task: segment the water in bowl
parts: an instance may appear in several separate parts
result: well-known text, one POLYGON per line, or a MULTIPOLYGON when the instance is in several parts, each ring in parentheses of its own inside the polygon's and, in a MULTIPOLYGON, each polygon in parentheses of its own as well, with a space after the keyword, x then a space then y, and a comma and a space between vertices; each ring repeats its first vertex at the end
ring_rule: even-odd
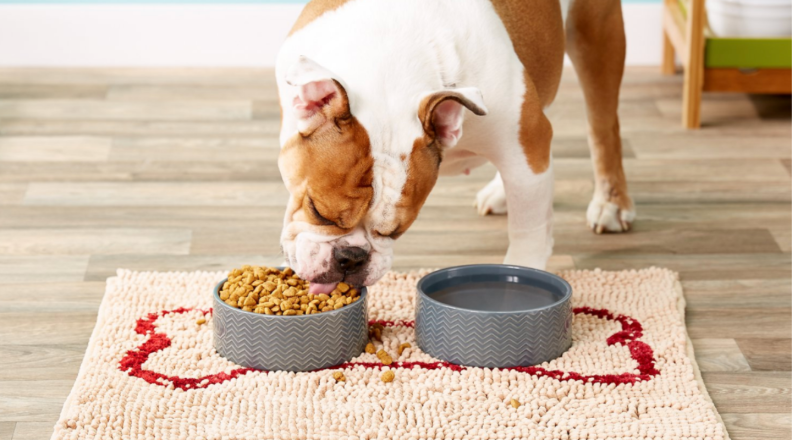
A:
POLYGON ((451 306, 472 310, 492 312, 505 312, 531 310, 548 306, 555 303, 560 299, 558 294, 540 285, 519 283, 503 281, 483 281, 481 282, 471 282, 445 287, 428 295, 433 299, 451 306))

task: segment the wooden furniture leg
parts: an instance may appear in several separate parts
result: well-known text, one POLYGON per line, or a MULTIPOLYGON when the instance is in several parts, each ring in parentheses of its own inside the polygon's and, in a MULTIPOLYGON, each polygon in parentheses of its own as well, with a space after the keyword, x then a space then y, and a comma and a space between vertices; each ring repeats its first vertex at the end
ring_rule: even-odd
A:
POLYGON ((667 75, 672 75, 676 73, 675 56, 675 52, 674 47, 671 41, 668 36, 667 32, 664 29, 663 34, 663 49, 661 70, 662 74, 667 75))
POLYGON ((684 127, 691 129, 700 128, 700 117, 704 70, 704 0, 691 0, 689 6, 686 32, 687 52, 687 59, 685 64, 683 98, 682 121, 684 127))

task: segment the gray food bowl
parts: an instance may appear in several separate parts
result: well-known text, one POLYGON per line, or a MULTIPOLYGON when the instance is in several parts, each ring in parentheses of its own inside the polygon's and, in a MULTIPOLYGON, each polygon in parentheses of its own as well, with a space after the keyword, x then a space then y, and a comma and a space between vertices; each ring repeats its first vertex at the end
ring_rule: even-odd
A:
POLYGON ((416 321, 416 342, 421 349, 432 356, 456 364, 479 367, 499 368, 536 365, 559 357, 571 346, 571 287, 564 279, 545 271, 510 265, 470 265, 447 268, 428 274, 419 281, 417 288, 416 321))
POLYGON ((367 299, 367 288, 360 288, 361 299, 337 310, 310 315, 281 316, 258 314, 231 307, 220 299, 219 292, 226 278, 214 288, 213 296, 214 346, 219 354, 229 360, 244 367, 262 370, 309 371, 329 367, 343 363, 362 353, 368 340, 367 299))

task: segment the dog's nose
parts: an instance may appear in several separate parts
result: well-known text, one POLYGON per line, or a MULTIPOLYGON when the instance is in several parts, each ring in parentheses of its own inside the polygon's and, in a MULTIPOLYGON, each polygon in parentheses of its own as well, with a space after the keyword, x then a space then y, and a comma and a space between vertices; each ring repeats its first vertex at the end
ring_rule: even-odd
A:
POLYGON ((362 267, 368 259, 368 252, 360 247, 345 247, 343 248, 334 248, 333 255, 340 268, 345 272, 353 272, 362 267))

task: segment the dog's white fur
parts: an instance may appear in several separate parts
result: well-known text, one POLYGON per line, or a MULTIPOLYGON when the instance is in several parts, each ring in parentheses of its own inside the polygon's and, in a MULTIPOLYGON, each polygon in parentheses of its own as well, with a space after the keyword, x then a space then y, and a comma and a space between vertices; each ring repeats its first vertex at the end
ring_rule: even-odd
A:
MULTIPOLYGON (((392 239, 372 237, 372 231, 392 217, 406 178, 408 162, 399 158, 411 153, 414 140, 424 134, 417 115, 420 99, 430 93, 448 89, 461 90, 489 113, 482 117, 463 111, 459 116, 465 130, 456 145, 445 150, 440 175, 456 174, 491 160, 501 173, 478 196, 479 209, 505 210, 505 202, 509 207, 509 249, 504 262, 544 269, 552 250, 552 164, 541 175, 532 172, 517 138, 524 92, 523 67, 513 49, 506 29, 489 0, 434 0, 395 0, 353 1, 327 12, 287 38, 277 59, 276 72, 281 102, 284 106, 281 145, 298 132, 299 119, 289 107, 300 89, 294 86, 311 78, 332 77, 346 88, 352 113, 369 133, 374 161, 374 198, 364 225, 354 232, 356 243, 364 241, 371 254, 366 285, 375 282, 390 268, 392 257, 392 239)), ((282 243, 289 263, 303 276, 309 278, 325 270, 332 255, 331 249, 341 237, 328 237, 294 230, 291 224, 292 239, 285 234, 282 243)), ((290 229, 290 219, 286 217, 284 230, 290 229)))

